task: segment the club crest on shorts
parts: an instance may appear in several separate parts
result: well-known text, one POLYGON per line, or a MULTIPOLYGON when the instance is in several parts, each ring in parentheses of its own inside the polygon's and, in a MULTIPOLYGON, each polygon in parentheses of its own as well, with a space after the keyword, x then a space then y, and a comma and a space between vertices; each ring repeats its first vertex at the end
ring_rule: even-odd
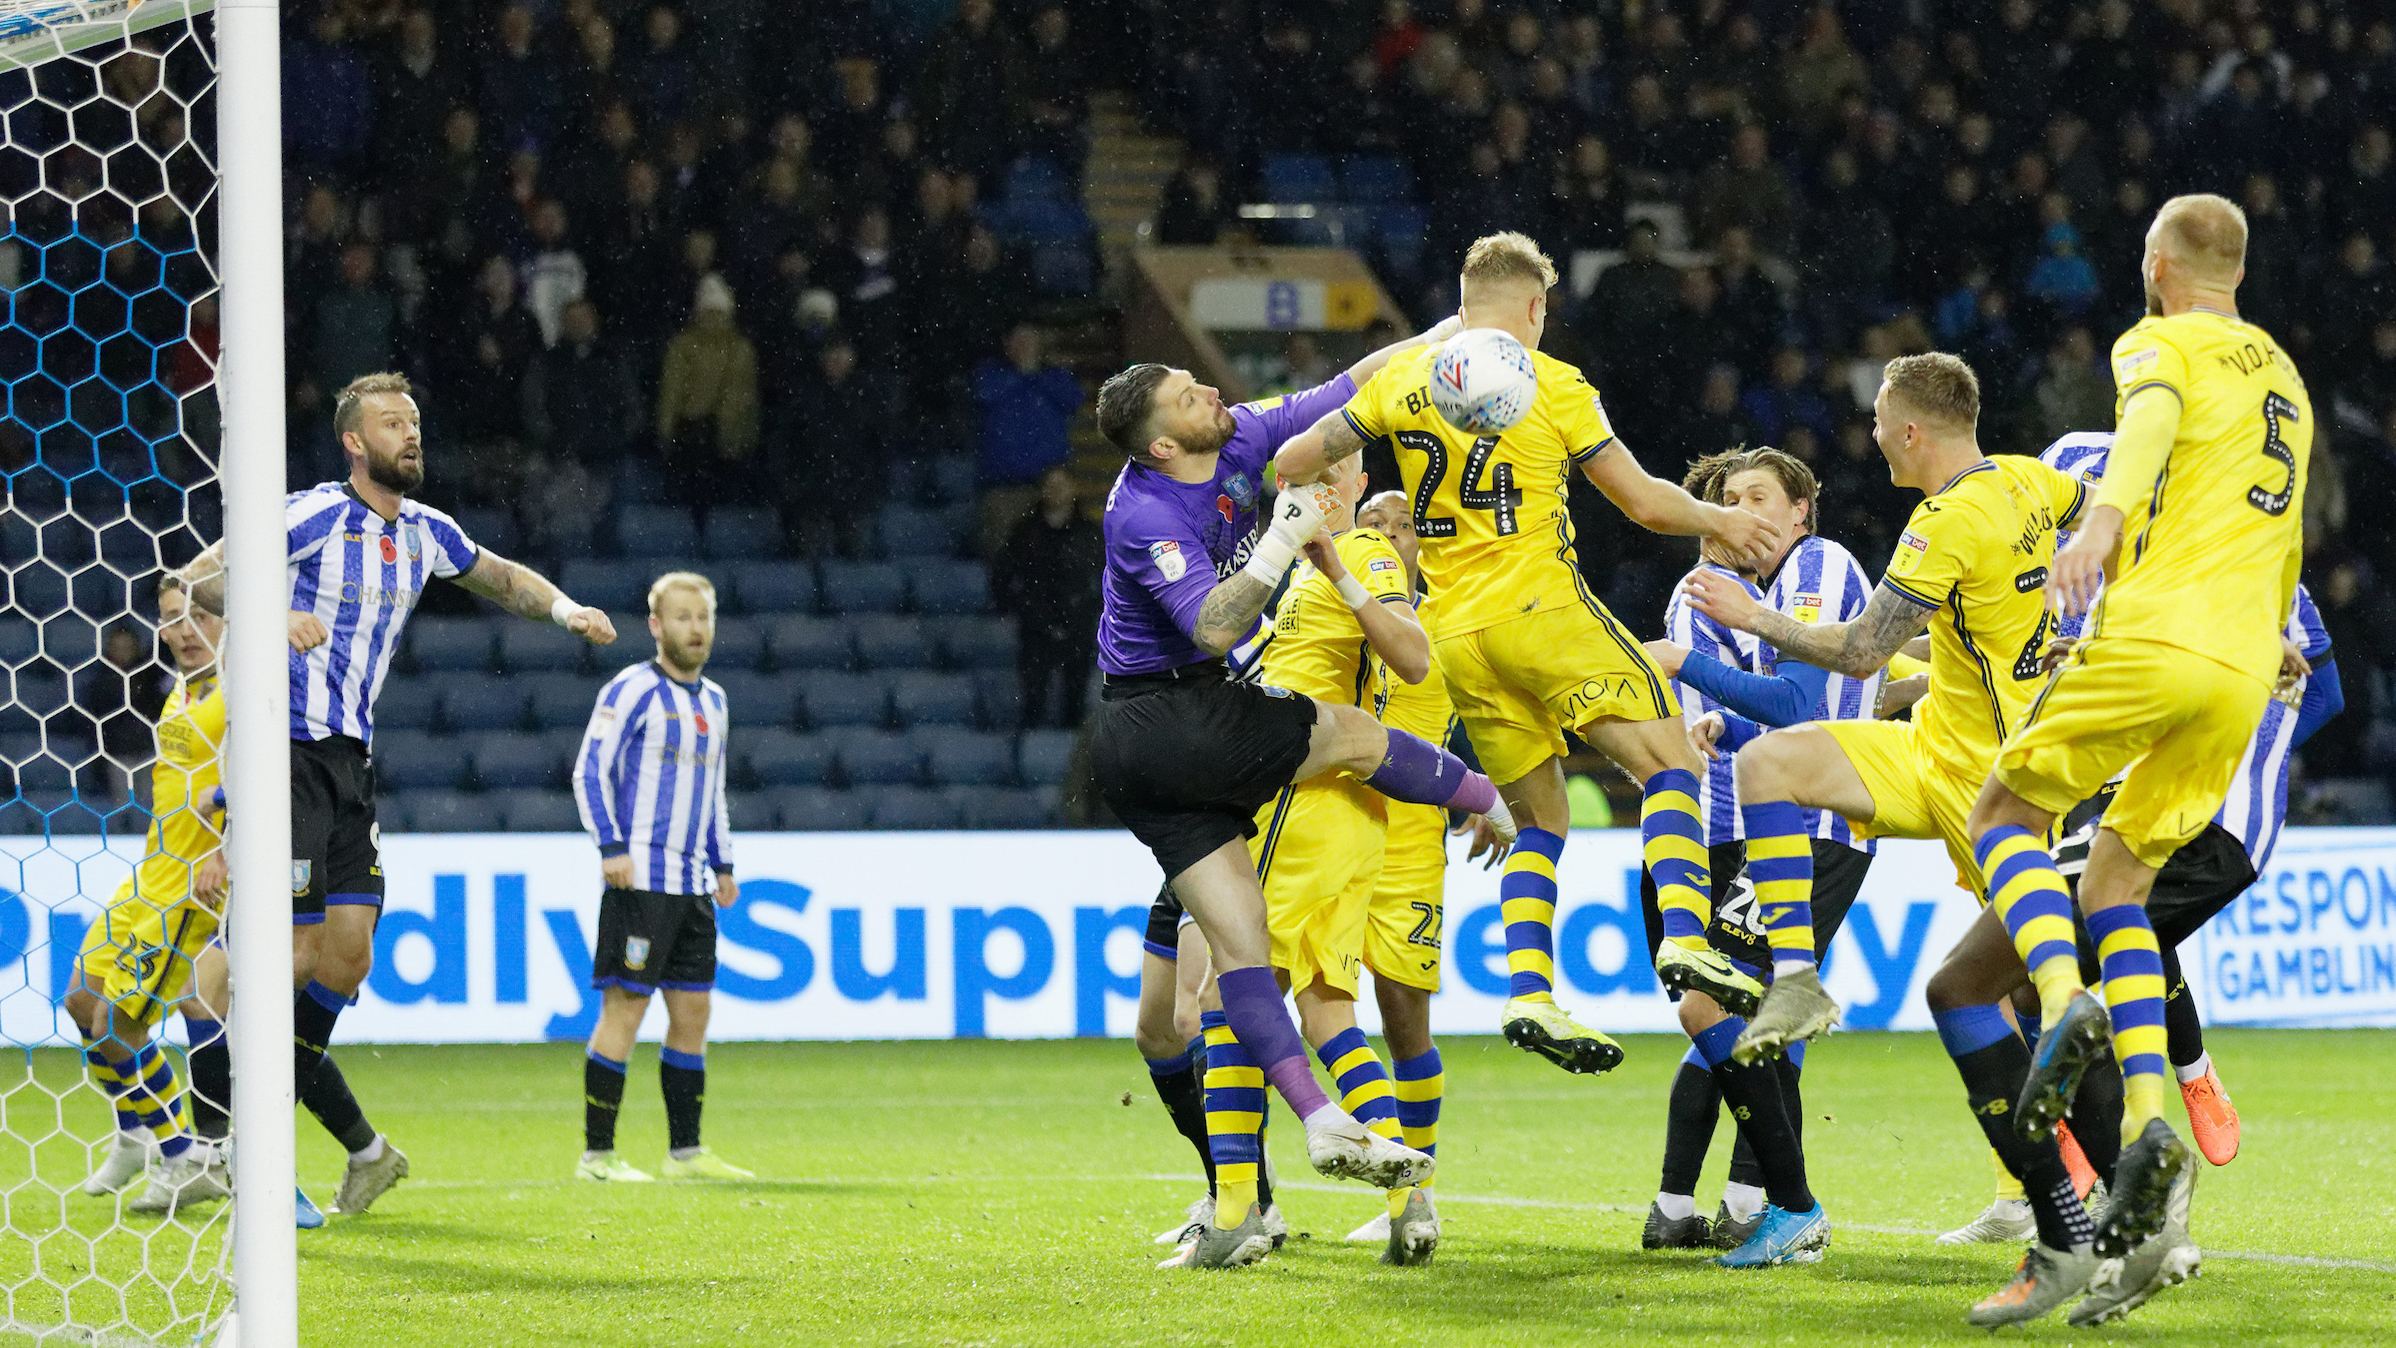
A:
POLYGON ((312 876, 312 861, 295 859, 291 863, 291 893, 296 897, 304 895, 310 887, 312 876))
POLYGON ((651 946, 651 940, 643 937, 628 937, 626 942, 624 963, 627 970, 640 970, 644 968, 651 946))
POLYGON ((1187 562, 1177 541, 1163 540, 1149 545, 1147 550, 1167 582, 1178 582, 1186 574, 1187 562))

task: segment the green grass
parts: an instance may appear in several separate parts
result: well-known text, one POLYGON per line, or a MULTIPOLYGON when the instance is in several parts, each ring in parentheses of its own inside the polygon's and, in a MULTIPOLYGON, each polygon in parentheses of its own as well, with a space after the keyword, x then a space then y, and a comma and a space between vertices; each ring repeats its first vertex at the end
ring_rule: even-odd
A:
MULTIPOLYGON (((1490 1039, 1449 1039, 1441 1176, 1444 1247, 1430 1269, 1387 1269, 1337 1237, 1378 1210, 1377 1196, 1357 1186, 1312 1185, 1287 1116, 1272 1136, 1296 1239, 1260 1269, 1202 1275, 1155 1271, 1149 1235, 1175 1218, 1197 1191, 1194 1161, 1167 1123, 1129 1046, 1098 1042, 721 1045, 712 1050, 707 1137, 720 1153, 768 1178, 731 1186, 594 1186, 568 1178, 581 1139, 578 1047, 343 1048, 343 1066, 379 1124, 411 1155, 415 1175, 365 1215, 301 1237, 303 1341, 337 1345, 1070 1344, 1900 1343, 1979 1340, 1961 1310, 2003 1280, 2018 1250, 1935 1248, 1927 1237, 1984 1205, 1992 1176, 1951 1068, 1931 1035, 1851 1035, 1826 1044, 1808 1074, 1807 1131, 1816 1188, 1840 1229, 1823 1264, 1742 1274, 1636 1249, 1639 1222, 1654 1188, 1665 1094, 1681 1045, 1658 1036, 1631 1040, 1629 1064, 1600 1081, 1565 1076, 1490 1039)), ((2384 1032, 2217 1032, 2212 1044, 2245 1117, 2245 1153, 2201 1182, 2194 1228, 2208 1250, 2206 1275, 2104 1334, 2128 1342, 2308 1344, 2386 1342, 2396 1319, 2396 1254, 2384 1236, 2396 1201, 2395 1036, 2384 1032), (2234 1257, 2232 1253, 2361 1262, 2343 1266, 2234 1257)), ((647 1169, 665 1147, 652 1050, 643 1048, 628 1092, 622 1150, 647 1169)), ((302 1174, 324 1200, 337 1185, 339 1151, 303 1117, 302 1174)), ((18 1282, 50 1202, 19 1216, 0 1270, 18 1282)), ((80 1160, 42 1150, 43 1179, 71 1185, 80 1160)), ((70 1096, 67 1123, 85 1131, 103 1126, 96 1102, 70 1096)), ((78 1227, 104 1227, 98 1202, 69 1196, 78 1227)), ((1699 1198, 1710 1208, 1727 1152, 1727 1127, 1699 1198)), ((45 1055, 36 1073, 50 1083, 73 1064, 45 1055)), ((7 1125, 34 1117, 19 1091, 7 1125)), ((2065 1336, 2059 1315, 2028 1333, 2065 1336)))

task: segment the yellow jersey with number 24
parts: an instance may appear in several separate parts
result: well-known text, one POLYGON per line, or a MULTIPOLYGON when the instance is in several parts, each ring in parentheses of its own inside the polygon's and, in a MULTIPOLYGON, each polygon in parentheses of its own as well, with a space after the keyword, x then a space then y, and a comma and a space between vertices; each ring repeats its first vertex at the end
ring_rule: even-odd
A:
POLYGON ((2091 634, 2160 642, 2194 652, 2271 683, 2281 663, 2279 635, 2290 606, 2301 552, 2302 506, 2314 425, 2309 398, 2293 363, 2263 329, 2221 312, 2201 310, 2142 320, 2115 342, 2112 354, 2121 410, 2134 397, 2172 395, 2182 404, 2180 425, 2161 474, 2126 515, 2116 577, 2105 589, 2091 623, 2091 634))
POLYGON ((1926 755, 1956 776, 1976 782, 1988 775, 2004 736, 2018 727, 2045 674, 2040 661, 2052 623, 2041 593, 2054 552, 2056 531, 2074 523, 2086 499, 2086 484, 2030 458, 2003 454, 1970 467, 1916 507, 1884 573, 1883 584, 1934 611, 1928 693, 1914 711, 1916 731, 1926 755))
POLYGON ((1410 496, 1410 506, 1421 543, 1420 562, 1430 594, 1424 608, 1425 624, 1445 639, 1462 636, 1544 608, 1588 602, 1577 567, 1566 504, 1569 473, 1616 440, 1597 394, 1577 368, 1534 350, 1537 391, 1532 410, 1500 436, 1474 436, 1450 426, 1431 402, 1430 371, 1440 347, 1424 346, 1400 353, 1362 387, 1343 410, 1350 427, 1367 442, 1388 437, 1410 496))

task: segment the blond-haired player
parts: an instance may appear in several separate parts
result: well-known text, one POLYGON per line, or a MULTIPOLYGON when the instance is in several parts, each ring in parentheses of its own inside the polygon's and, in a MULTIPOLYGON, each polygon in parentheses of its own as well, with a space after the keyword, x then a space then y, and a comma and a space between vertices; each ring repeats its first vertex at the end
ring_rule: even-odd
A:
POLYGON ((1532 352, 1538 387, 1533 409, 1503 435, 1474 437, 1448 424, 1431 403, 1429 377, 1438 347, 1400 352, 1346 406, 1282 448, 1276 466, 1291 481, 1308 482, 1373 439, 1388 439, 1408 483, 1438 658, 1459 718, 1521 830, 1501 885, 1512 988, 1502 1025, 1509 1040, 1574 1072, 1604 1072, 1621 1060, 1612 1040, 1573 1021, 1553 1002, 1555 871, 1570 819, 1562 767, 1566 729, 1578 733, 1642 784, 1644 853, 1668 922, 1657 970, 1668 987, 1704 990, 1728 1007, 1753 1010, 1761 986, 1707 945, 1711 879, 1696 802, 1698 757, 1681 732, 1680 708, 1669 684, 1639 643, 1590 592, 1577 567, 1565 496, 1576 468, 1635 522, 1658 533, 1710 537, 1739 559, 1770 553, 1779 542, 1775 527, 1754 515, 1706 503, 1642 470, 1610 425, 1598 396, 1578 370, 1537 350, 1557 272, 1533 239, 1504 232, 1476 240, 1462 262, 1459 311, 1465 327, 1504 330, 1532 352))

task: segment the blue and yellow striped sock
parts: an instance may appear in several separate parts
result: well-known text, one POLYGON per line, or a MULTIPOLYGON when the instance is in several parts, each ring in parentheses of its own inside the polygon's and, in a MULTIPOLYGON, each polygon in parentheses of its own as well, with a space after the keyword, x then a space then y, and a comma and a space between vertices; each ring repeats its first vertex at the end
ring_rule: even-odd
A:
MULTIPOLYGON (((1436 1155, 1441 1107, 1444 1094, 1444 1069, 1439 1051, 1434 1047, 1421 1055, 1394 1063, 1396 1110, 1403 1144, 1427 1155, 1436 1155)), ((1431 1187, 1427 1179, 1422 1187, 1431 1187)))
POLYGON ((122 1070, 98 1049, 96 1041, 87 1034, 84 1038, 84 1055, 92 1082, 111 1101, 117 1131, 127 1133, 141 1131, 141 1121, 129 1095, 130 1082, 126 1074, 132 1070, 133 1064, 128 1061, 122 1070))
POLYGON ((2112 1025, 2113 1043, 2123 1077, 2124 1102, 2121 1135, 2125 1146, 2136 1139, 2148 1121, 2164 1117, 2170 1075, 2167 1065, 2167 1032, 2164 1022, 2164 977, 2158 941, 2145 910, 2134 903, 2100 909, 2087 915, 2087 926, 2098 949, 2104 994, 2112 1025))
POLYGON ((1697 807, 1698 780, 1693 772, 1667 768, 1645 782, 1641 822, 1644 862, 1654 882, 1666 940, 1693 949, 1706 948, 1705 932, 1711 917, 1710 859, 1697 807))
POLYGON ((1746 837, 1747 871, 1755 891, 1756 912, 1765 927, 1775 973, 1813 966, 1816 957, 1811 905, 1813 873, 1811 839, 1805 834, 1803 811, 1791 801, 1746 803, 1739 807, 1746 837))
POLYGON ((1510 985, 1509 998, 1552 1002, 1554 973, 1553 926, 1558 893, 1555 866, 1566 840, 1560 835, 1543 829, 1523 827, 1507 860, 1500 884, 1501 914, 1505 927, 1510 985))
POLYGON ((2069 891, 2039 837, 2016 825, 1999 825, 1978 838, 1974 857, 1984 877, 1992 904, 2040 995, 2043 1027, 2052 1027, 2061 1017, 2072 996, 2082 990, 2069 891))
POLYGON ((131 1105, 142 1130, 149 1132, 158 1145, 161 1156, 171 1160, 191 1146, 186 1100, 172 1059, 155 1040, 145 1043, 129 1064, 118 1071, 129 1084, 124 1100, 131 1105))
POLYGON ((1222 1229, 1233 1229, 1244 1221, 1249 1207, 1257 1202, 1262 1160, 1261 1128, 1266 1095, 1264 1074, 1232 1033, 1224 1012, 1212 1011, 1202 1013, 1202 1026, 1207 1045, 1205 1100, 1209 1147, 1216 1169, 1215 1225, 1222 1229))
MULTIPOLYGON (((1342 1107, 1371 1131, 1394 1141, 1400 1139, 1401 1129, 1390 1074, 1359 1028, 1350 1026, 1317 1048, 1317 1055, 1333 1079, 1342 1107)), ((1405 1188, 1390 1192, 1392 1217, 1403 1211, 1405 1188)))

